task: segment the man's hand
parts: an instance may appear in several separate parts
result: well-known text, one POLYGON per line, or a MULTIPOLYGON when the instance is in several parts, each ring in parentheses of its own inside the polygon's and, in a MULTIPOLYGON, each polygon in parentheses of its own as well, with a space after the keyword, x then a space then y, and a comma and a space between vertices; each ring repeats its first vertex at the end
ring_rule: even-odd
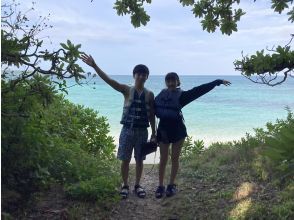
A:
POLYGON ((93 67, 95 67, 96 64, 94 60, 91 55, 89 57, 87 54, 83 54, 81 57, 83 62, 84 62, 90 66, 93 67))
POLYGON ((226 86, 231 85, 231 82, 227 81, 228 80, 223 80, 223 84, 226 86))
POLYGON ((108 84, 113 88, 118 91, 124 94, 124 95, 128 94, 129 88, 130 87, 124 84, 121 84, 116 81, 112 79, 104 72, 97 66, 94 60, 91 55, 83 54, 81 57, 82 61, 89 65, 89 66, 93 67, 99 76, 108 84))

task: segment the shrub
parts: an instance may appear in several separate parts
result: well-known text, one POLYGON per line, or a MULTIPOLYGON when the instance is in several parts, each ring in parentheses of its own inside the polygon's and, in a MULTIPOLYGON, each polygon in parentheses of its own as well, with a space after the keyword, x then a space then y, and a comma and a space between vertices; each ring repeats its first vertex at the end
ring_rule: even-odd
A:
POLYGON ((182 158, 186 158, 194 154, 200 154, 204 149, 204 144, 203 140, 196 140, 192 142, 192 137, 188 136, 185 140, 183 146, 181 150, 181 156, 182 158))
MULTIPOLYGON (((2 87, 9 91, 2 94, 2 138, 2 184, 9 190, 14 190, 18 192, 23 196, 28 196, 33 192, 47 186, 53 182, 57 182, 64 185, 69 189, 72 189, 77 185, 83 186, 85 183, 92 188, 93 195, 89 195, 89 190, 84 187, 80 188, 79 194, 75 194, 75 198, 81 198, 85 199, 87 197, 99 199, 105 198, 107 195, 112 196, 110 191, 114 192, 114 186, 118 184, 118 164, 115 158, 114 153, 115 146, 113 142, 113 138, 109 136, 109 125, 105 117, 98 116, 98 112, 80 105, 75 105, 66 100, 62 94, 58 94, 48 77, 43 77, 36 74, 33 78, 26 82, 20 82, 13 90, 9 90, 8 83, 2 80, 2 87), (95 184, 102 186, 98 190, 95 184), (107 178, 107 182, 103 177, 107 178)), ((69 190, 69 194, 75 191, 69 190)))
POLYGON ((268 123, 267 126, 269 134, 266 138, 266 149, 264 155, 271 159, 275 167, 277 173, 282 179, 294 177, 294 120, 293 113, 289 111, 288 116, 286 120, 277 120, 277 123, 275 124, 268 123))

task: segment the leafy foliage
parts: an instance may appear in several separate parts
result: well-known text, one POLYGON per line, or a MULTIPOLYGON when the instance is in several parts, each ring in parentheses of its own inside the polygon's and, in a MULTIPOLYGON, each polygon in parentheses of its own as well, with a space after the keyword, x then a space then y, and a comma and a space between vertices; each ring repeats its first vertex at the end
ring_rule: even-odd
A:
POLYGON ((286 47, 278 46, 274 51, 272 48, 272 54, 264 54, 264 50, 258 51, 257 50, 256 55, 246 56, 241 60, 234 61, 235 69, 241 71, 242 75, 254 82, 259 83, 265 84, 273 86, 280 84, 286 80, 288 76, 293 77, 291 74, 294 68, 294 52, 289 45, 284 46, 286 47), (283 72, 283 77, 281 80, 278 76, 279 72, 283 72), (258 75, 258 79, 254 80, 250 77, 258 75))
POLYGON ((203 141, 197 141, 193 143, 191 137, 186 138, 182 151, 182 157, 186 159, 191 158, 199 157, 199 153, 204 154, 203 159, 207 156, 207 161, 216 157, 219 165, 225 164, 231 160, 235 160, 244 163, 252 162, 252 166, 256 171, 260 175, 261 179, 267 179, 270 177, 276 178, 282 182, 290 180, 294 177, 293 169, 294 165, 294 116, 292 111, 287 106, 288 115, 286 119, 277 119, 275 123, 268 122, 265 128, 255 128, 255 134, 247 134, 239 140, 225 143, 217 142, 212 144, 207 148, 203 150, 203 141), (215 154, 217 152, 221 152, 220 156, 215 154))
MULTIPOLYGON (((294 175, 293 170, 294 146, 293 142, 294 134, 293 128, 294 122, 293 112, 287 107, 288 115, 286 119, 279 119, 272 123, 267 123, 265 128, 259 128, 255 129, 255 134, 249 134, 237 141, 224 143, 218 142, 212 144, 200 154, 195 153, 190 155, 191 160, 186 159, 182 161, 180 177, 182 177, 181 182, 187 187, 177 199, 177 203, 170 207, 168 211, 176 210, 178 216, 185 219, 191 219, 196 217, 202 219, 213 219, 217 216, 224 219, 293 219, 294 213, 294 175), (195 209, 195 204, 199 204, 198 209, 195 209), (201 212, 203 206, 207 207, 201 212), (217 204, 222 203, 219 208, 217 204), (179 204, 186 204, 182 206, 179 204)), ((191 139, 188 137, 187 142, 191 144, 191 139)))
POLYGON ((260 155, 258 159, 261 163, 258 168, 263 173, 265 168, 267 172, 272 173, 274 177, 278 177, 281 180, 291 179, 294 175, 293 171, 294 161, 293 162, 294 154, 294 121, 293 112, 291 112, 289 108, 286 108, 288 112, 287 120, 277 119, 275 124, 270 122, 266 124, 266 129, 260 128, 255 129, 255 135, 251 135, 247 134, 247 136, 238 141, 235 141, 231 144, 235 147, 239 148, 239 151, 243 156, 252 157, 252 150, 256 148, 259 155, 260 155))
POLYGON ((239 4, 240 0, 226 1, 196 1, 198 2, 193 1, 179 0, 184 6, 188 5, 192 5, 193 7, 192 11, 195 17, 202 18, 201 22, 203 29, 209 32, 215 32, 216 28, 220 27, 222 34, 230 35, 233 31, 237 31, 237 23, 240 19, 245 13, 242 9, 233 9, 233 4, 239 4))
MULTIPOLYGON (((293 52, 289 47, 294 35, 292 34, 291 41, 285 47, 279 46, 270 50, 273 54, 264 54, 264 50, 257 51, 255 55, 242 57, 242 60, 236 60, 234 63, 235 69, 241 72, 241 74, 253 82, 274 86, 282 83, 289 77, 293 77, 293 52), (284 75, 281 79, 279 75, 284 75)), ((192 7, 192 12, 195 17, 199 18, 203 29, 210 33, 216 31, 218 27, 222 34, 230 35, 234 32, 238 32, 237 24, 245 13, 242 9, 238 7, 240 0, 201 0, 197 1, 191 0, 178 0, 185 7, 192 7)), ((131 21, 135 28, 146 24, 151 19, 144 9, 144 2, 151 4, 151 0, 144 0, 140 1, 134 0, 117 0, 114 7, 118 15, 122 15, 131 14, 131 21)), ((271 8, 280 14, 287 9, 293 4, 293 0, 273 0, 271 3, 271 8)), ((289 22, 294 22, 294 7, 287 12, 289 22)))
POLYGON ((188 136, 185 140, 183 146, 181 150, 181 157, 183 158, 187 158, 192 155, 196 154, 200 154, 204 149, 204 144, 203 140, 194 140, 192 143, 192 137, 188 136))
POLYGON ((105 175, 106 176, 98 176, 94 178, 86 180, 81 181, 76 184, 73 184, 66 187, 66 191, 71 197, 72 198, 76 199, 89 200, 95 200, 100 202, 111 201, 115 201, 119 199, 117 192, 113 190, 117 187, 117 183, 110 179, 105 175))
POLYGON ((142 25, 146 25, 150 20, 150 16, 148 15, 147 14, 143 6, 144 2, 151 4, 151 0, 143 0, 139 1, 129 0, 118 0, 115 2, 114 9, 116 9, 118 15, 123 15, 130 14, 131 16, 131 22, 135 28, 139 27, 142 25))
MULTIPOLYGON (((53 182, 57 182, 64 185, 69 188, 87 181, 88 187, 93 187, 93 194, 91 198, 102 199, 110 191, 114 192, 119 178, 117 166, 118 165, 114 155, 115 146, 113 142, 113 138, 108 135, 109 131, 109 126, 105 117, 98 117, 98 112, 93 110, 79 105, 75 105, 66 100, 63 95, 59 94, 47 76, 34 75, 29 81, 29 85, 24 82, 20 82, 14 90, 11 90, 2 96, 2 127, 2 183, 7 189, 17 191, 23 195, 27 195, 53 182), (96 184, 100 184, 98 190, 96 184), (107 175, 107 181, 104 180, 107 175)), ((79 195, 74 198, 85 198, 89 195, 85 188, 81 188, 79 195)), ((2 89, 8 89, 10 84, 2 79, 2 89)))
MULTIPOLYGON (((233 31, 237 31, 237 23, 245 13, 241 8, 236 8, 239 4, 241 0, 201 0, 197 1, 191 0, 179 0, 180 3, 185 7, 189 6, 192 7, 192 13, 197 17, 201 19, 201 24, 204 30, 211 32, 215 32, 218 27, 223 34, 231 35, 233 31)), ((143 0, 139 1, 135 0, 117 0, 115 3, 114 8, 117 12, 118 15, 122 15, 131 14, 131 22, 134 27, 138 27, 142 25, 146 25, 150 21, 150 17, 144 9, 144 2, 151 4, 151 0, 143 0)), ((290 0, 286 0, 280 1, 276 0, 272 2, 272 7, 274 11, 280 13, 291 5, 294 2, 290 0)), ((294 9, 287 13, 289 16, 289 21, 294 22, 294 9)))
POLYGON ((276 168, 278 173, 283 179, 289 177, 294 177, 294 117, 292 112, 289 112, 287 120, 280 120, 275 124, 268 123, 267 127, 270 135, 266 139, 267 148, 264 154, 272 160, 276 168))
POLYGON ((7 79, 11 79, 10 83, 13 88, 16 84, 29 78, 35 74, 40 73, 53 76, 54 75, 57 79, 54 83, 58 84, 60 90, 66 92, 66 78, 74 78, 79 85, 81 79, 85 79, 84 70, 76 63, 82 53, 80 50, 81 46, 80 44, 75 45, 69 40, 65 43, 61 43, 61 48, 51 52, 46 49, 42 49, 45 41, 38 38, 39 33, 46 29, 52 28, 52 26, 47 24, 50 14, 47 16, 39 16, 38 20, 31 22, 29 16, 34 9, 34 1, 31 9, 24 13, 18 10, 19 3, 13 1, 9 5, 8 3, 1 5, 1 64, 2 70, 1 77, 7 79), (11 71, 16 68, 20 68, 24 71, 11 71), (43 67, 47 65, 47 70, 43 67))
MULTIPOLYGON (((1 92, 2 97, 1 108, 2 119, 1 123, 2 161, 2 185, 7 195, 17 195, 17 202, 27 201, 27 199, 32 193, 57 182, 66 188, 69 195, 76 199, 104 200, 107 196, 112 197, 119 180, 118 165, 114 155, 115 146, 113 142, 113 138, 109 136, 109 125, 106 118, 98 116, 98 112, 80 105, 75 105, 66 100, 59 91, 66 92, 66 78, 75 78, 77 84, 83 84, 80 80, 86 78, 83 69, 76 63, 82 52, 80 51, 81 45, 75 45, 69 40, 65 43, 61 43, 60 48, 52 52, 42 48, 43 40, 38 39, 37 35, 45 29, 53 27, 46 24, 48 17, 41 16, 32 23, 27 15, 35 8, 33 7, 25 13, 18 10, 19 3, 13 2, 1 5, 2 11, 1 19, 2 23, 1 38, 2 55, 1 65, 2 69, 1 92), (87 187, 80 187, 78 195, 73 189, 78 185, 85 186, 86 183, 87 187), (47 63, 48 69, 43 68, 47 63)), ((9 211, 12 204, 5 203, 2 208, 9 211)))
MULTIPOLYGON (((274 11, 279 13, 279 14, 283 13, 281 12, 287 8, 289 8, 289 4, 292 4, 293 1, 291 0, 272 0, 272 7, 274 10, 274 11)), ((294 21, 293 18, 290 17, 289 20, 292 20, 292 22, 294 21)), ((288 12, 288 15, 291 15, 291 12, 288 12)))

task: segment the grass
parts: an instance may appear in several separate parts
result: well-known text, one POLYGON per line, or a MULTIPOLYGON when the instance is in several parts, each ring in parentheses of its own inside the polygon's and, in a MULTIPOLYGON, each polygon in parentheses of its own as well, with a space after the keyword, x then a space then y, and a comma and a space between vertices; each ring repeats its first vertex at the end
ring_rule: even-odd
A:
MULTIPOLYGON (((179 191, 176 196, 169 198, 162 199, 158 206, 161 211, 161 219, 239 219, 294 219, 294 183, 292 178, 286 182, 282 182, 272 176, 271 173, 272 168, 261 153, 262 147, 247 148, 246 151, 241 147, 235 147, 230 144, 216 144, 205 150, 200 154, 193 154, 181 160, 179 173, 176 182, 179 187, 179 191)), ((102 203, 81 201, 74 201, 67 198, 63 191, 51 191, 52 195, 45 194, 46 192, 36 195, 40 206, 40 202, 51 198, 60 198, 55 201, 52 199, 48 206, 55 207, 57 211, 63 211, 54 205, 63 202, 67 204, 64 212, 69 219, 107 219, 112 211, 116 201, 111 201, 102 203)), ((165 182, 169 182, 170 166, 169 162, 166 171, 165 182)), ((131 181, 135 175, 135 166, 131 164, 130 171, 131 181)), ((145 175, 151 170, 152 164, 144 165, 145 175)), ((152 173, 147 175, 153 175, 153 181, 157 181, 157 174, 152 173)), ((5 213, 2 214, 3 219, 9 219, 9 216, 5 218, 5 213)), ((61 215, 62 213, 54 214, 54 216, 61 215)), ((157 170, 157 165, 152 169, 157 170)))
POLYGON ((287 184, 281 185, 279 181, 270 178, 269 174, 270 170, 260 153, 260 148, 248 148, 245 152, 243 148, 234 147, 229 144, 218 144, 205 150, 202 154, 194 155, 184 159, 181 164, 181 169, 179 173, 178 180, 181 190, 176 197, 168 201, 169 206, 166 210, 167 215, 173 213, 181 219, 294 219, 294 184, 292 179, 287 184))

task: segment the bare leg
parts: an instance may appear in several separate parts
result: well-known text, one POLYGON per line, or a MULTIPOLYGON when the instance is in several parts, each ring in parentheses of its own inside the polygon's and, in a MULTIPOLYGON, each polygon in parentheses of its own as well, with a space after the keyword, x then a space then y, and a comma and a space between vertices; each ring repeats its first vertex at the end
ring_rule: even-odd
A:
POLYGON ((164 177, 166 165, 168 160, 169 144, 160 143, 160 156, 159 173, 159 186, 163 186, 164 177))
POLYGON ((121 164, 121 173, 123 181, 123 183, 125 186, 128 185, 128 181, 129 167, 130 160, 123 160, 121 164))
POLYGON ((185 139, 185 137, 177 142, 172 144, 172 151, 171 158, 172 162, 171 173, 170 180, 170 184, 174 184, 175 179, 178 171, 179 165, 179 158, 181 150, 182 147, 185 139))
POLYGON ((136 180, 135 185, 136 185, 140 183, 140 180, 142 175, 143 167, 143 160, 136 160, 136 180))

